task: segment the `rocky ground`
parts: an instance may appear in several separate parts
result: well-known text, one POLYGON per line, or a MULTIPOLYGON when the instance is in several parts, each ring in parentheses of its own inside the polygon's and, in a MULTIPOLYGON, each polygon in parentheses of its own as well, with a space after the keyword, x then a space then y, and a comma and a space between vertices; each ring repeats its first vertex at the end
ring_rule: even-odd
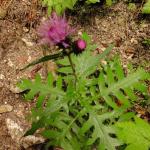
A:
MULTIPOLYGON (((42 48, 38 44, 38 38, 36 32, 38 26, 45 15, 45 11, 36 0, 31 1, 27 0, 13 0, 9 1, 5 0, 1 0, 2 2, 0 6, 0 77, 0 150, 20 150, 24 148, 27 149, 36 149, 31 145, 44 142, 44 139, 38 136, 34 136, 26 138, 22 137, 26 130, 30 127, 30 123, 27 121, 26 117, 34 103, 35 102, 28 102, 24 101, 21 91, 16 87, 16 83, 20 81, 21 78, 27 78, 34 79, 36 73, 38 72, 44 76, 45 70, 42 64, 31 67, 24 71, 20 71, 25 65, 42 56, 42 48)), ((85 31, 92 37, 93 41, 97 43, 99 53, 107 47, 109 43, 115 43, 115 47, 112 52, 121 56, 122 63, 125 68, 128 62, 132 62, 136 66, 144 66, 150 72, 150 47, 142 44, 143 40, 146 38, 150 38, 150 17, 141 17, 135 12, 128 10, 128 6, 121 1, 110 8, 102 8, 99 6, 94 6, 94 9, 88 8, 88 11, 78 11, 68 15, 69 20, 78 30, 78 34, 79 34, 85 31)), ((147 117, 149 113, 149 111, 139 105, 136 110, 138 113, 147 117)))

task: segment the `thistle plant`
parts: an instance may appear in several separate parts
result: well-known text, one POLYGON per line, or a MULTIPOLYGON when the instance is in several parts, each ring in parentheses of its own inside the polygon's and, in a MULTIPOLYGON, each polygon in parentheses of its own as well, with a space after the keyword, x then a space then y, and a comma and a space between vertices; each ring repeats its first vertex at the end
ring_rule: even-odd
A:
POLYGON ((59 24, 61 19, 55 14, 50 22, 46 23, 40 32, 42 38, 42 42, 50 45, 54 44, 61 48, 63 47, 62 51, 56 54, 45 56, 28 65, 27 67, 49 60, 53 59, 58 66, 57 75, 57 79, 50 73, 49 73, 46 81, 43 81, 39 75, 37 75, 34 81, 32 81, 25 79, 19 84, 19 88, 30 91, 25 95, 25 99, 30 100, 34 99, 34 97, 38 95, 35 108, 32 109, 31 117, 32 125, 31 129, 29 129, 25 135, 34 134, 37 130, 41 128, 40 133, 47 139, 46 148, 51 146, 56 147, 60 147, 65 150, 91 150, 94 148, 98 150, 121 150, 122 146, 127 150, 137 149, 139 144, 134 142, 141 134, 140 143, 145 145, 143 150, 147 150, 150 148, 149 135, 145 135, 150 127, 147 122, 137 119, 136 114, 131 111, 135 102, 139 99, 138 94, 143 96, 139 98, 148 99, 149 95, 148 90, 145 80, 150 80, 150 74, 141 68, 135 69, 133 68, 128 71, 128 74, 125 73, 118 56, 109 59, 105 56, 112 50, 113 45, 110 45, 101 55, 93 55, 93 51, 96 49, 96 45, 92 44, 90 37, 85 33, 76 41, 67 36, 72 33, 72 29, 68 26, 67 21, 63 27, 59 24), (134 134, 129 137, 126 133, 130 132, 134 134), (101 59, 105 60, 106 64, 100 63, 101 59), (142 130, 139 134, 135 134, 140 128, 142 130))

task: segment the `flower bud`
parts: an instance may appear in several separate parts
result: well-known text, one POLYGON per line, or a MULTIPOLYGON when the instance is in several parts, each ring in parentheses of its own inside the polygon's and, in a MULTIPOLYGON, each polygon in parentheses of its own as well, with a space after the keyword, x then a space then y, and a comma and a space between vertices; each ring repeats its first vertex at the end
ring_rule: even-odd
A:
POLYGON ((83 51, 86 47, 86 42, 84 40, 80 39, 78 39, 76 43, 76 45, 79 51, 83 51))

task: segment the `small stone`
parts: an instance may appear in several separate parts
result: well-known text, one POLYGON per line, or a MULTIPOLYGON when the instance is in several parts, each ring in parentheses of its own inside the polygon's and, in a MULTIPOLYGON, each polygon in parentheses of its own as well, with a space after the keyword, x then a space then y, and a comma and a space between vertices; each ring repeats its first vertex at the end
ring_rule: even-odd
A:
POLYGON ((6 121, 6 125, 8 129, 8 131, 11 137, 15 142, 19 144, 20 142, 21 137, 24 135, 24 131, 22 127, 16 122, 13 120, 9 118, 7 118, 6 121))
POLYGON ((24 119, 22 120, 18 120, 16 119, 14 120, 10 118, 7 118, 6 120, 6 124, 8 131, 8 132, 10 135, 12 139, 13 141, 14 139, 14 142, 20 145, 20 146, 25 148, 26 149, 33 145, 43 143, 45 142, 45 140, 42 136, 38 135, 33 135, 25 136, 24 138, 24 135, 29 128, 30 127, 24 126, 25 121, 24 123, 24 119))
POLYGON ((25 33, 30 31, 29 30, 29 29, 25 27, 23 27, 23 30, 25 33))
POLYGON ((34 43, 24 38, 22 38, 22 40, 26 45, 30 47, 34 45, 34 43))
POLYGON ((22 137, 21 141, 21 145, 26 149, 32 146, 33 145, 43 143, 45 142, 45 139, 42 137, 37 137, 33 135, 28 135, 30 136, 22 137))
POLYGON ((0 113, 4 113, 9 112, 13 110, 13 106, 9 105, 8 105, 4 104, 6 105, 1 105, 0 108, 0 113))
POLYGON ((0 6, 0 19, 4 19, 7 13, 7 10, 6 9, 2 9, 0 6))
POLYGON ((132 38, 131 41, 132 44, 138 44, 138 41, 134 38, 132 38))
POLYGON ((6 59, 2 62, 7 63, 7 60, 6 59))
POLYGON ((8 66, 13 67, 14 65, 10 59, 8 59, 8 64, 7 62, 8 66))
POLYGON ((27 62, 29 62, 33 59, 32 58, 30 55, 27 60, 27 62))
POLYGON ((3 74, 0 74, 0 78, 2 81, 5 77, 3 74))

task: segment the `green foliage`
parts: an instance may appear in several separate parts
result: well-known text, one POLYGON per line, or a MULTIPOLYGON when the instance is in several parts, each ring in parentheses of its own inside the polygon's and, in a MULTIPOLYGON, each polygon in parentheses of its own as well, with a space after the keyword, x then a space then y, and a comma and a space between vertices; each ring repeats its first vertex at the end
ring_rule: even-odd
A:
POLYGON ((123 142, 127 144, 127 146, 125 150, 149 150, 150 146, 150 132, 149 134, 150 129, 150 125, 146 122, 143 120, 139 118, 136 117, 134 118, 135 122, 130 121, 124 122, 120 122, 115 125, 118 127, 117 134, 118 138, 122 140, 123 142))
POLYGON ((145 3, 143 8, 142 11, 143 14, 150 14, 150 0, 146 0, 148 1, 145 3))
POLYGON ((129 3, 128 8, 128 9, 132 11, 136 11, 136 4, 134 3, 141 3, 141 9, 140 7, 141 13, 146 14, 150 14, 150 0, 142 0, 144 1, 140 0, 142 1, 138 0, 127 0, 125 1, 129 3), (144 6, 143 4, 144 2, 144 6))
POLYGON ((62 14, 60 13, 64 12, 65 9, 70 8, 68 9, 73 9, 73 7, 77 1, 78 0, 42 0, 43 4, 44 5, 48 7, 48 13, 50 14, 52 10, 55 10, 58 14, 62 14))
POLYGON ((145 41, 144 39, 142 43, 147 46, 150 46, 150 39, 145 39, 145 41))
MULTIPOLYGON (((52 11, 53 10, 54 10, 58 13, 56 14, 61 14, 67 9, 73 9, 75 4, 80 0, 42 0, 42 3, 44 7, 45 5, 48 9, 48 13, 49 15, 52 11)), ((150 14, 150 0, 147 0, 147 1, 144 5, 142 9, 142 13, 145 14, 150 14)), ((129 7, 128 5, 129 10, 134 11, 136 9, 136 5, 133 3, 129 3, 129 7)), ((99 0, 85 0, 85 3, 88 4, 93 4, 101 1, 99 0)), ((113 0, 106 0, 106 4, 107 6, 111 6, 113 2, 113 0)))
POLYGON ((107 6, 111 6, 112 4, 112 0, 106 0, 106 4, 107 6))
POLYGON ((105 59, 105 56, 109 53, 113 46, 108 47, 101 55, 94 56, 91 52, 95 49, 95 45, 92 45, 90 39, 85 32, 81 37, 88 42, 86 50, 79 55, 71 54, 73 65, 75 72, 72 69, 67 57, 59 60, 56 63, 62 66, 58 70, 58 75, 54 78, 50 72, 46 81, 43 81, 38 74, 34 81, 24 80, 18 85, 21 89, 30 91, 24 96, 28 100, 32 100, 36 95, 37 99, 36 107, 32 109, 32 116, 31 114, 32 125, 31 129, 25 135, 33 134, 38 129, 42 128, 41 134, 49 141, 46 147, 53 146, 57 146, 62 148, 65 150, 91 150, 95 148, 99 150, 116 150, 116 148, 125 143, 133 145, 133 141, 120 136, 121 132, 126 133, 132 132, 135 140, 140 139, 141 145, 149 146, 149 135, 145 135, 148 131, 149 127, 140 121, 135 119, 136 123, 128 122, 136 114, 126 111, 134 105, 134 101, 138 100, 137 92, 141 93, 141 95, 147 93, 147 87, 144 80, 150 80, 150 75, 140 68, 136 70, 127 70, 128 74, 125 73, 120 61, 118 57, 114 57, 113 59, 105 59), (106 64, 100 64, 100 59, 106 60, 106 64), (114 128, 119 128, 121 127, 126 130, 117 130, 114 128), (138 133, 133 133, 140 130, 142 130, 138 133), (114 135, 118 135, 119 139, 114 135), (125 128, 127 123, 128 128, 125 128), (117 126, 113 125, 117 123, 117 126))
POLYGON ((136 10, 136 6, 135 3, 129 3, 128 8, 129 10, 134 11, 136 10))
POLYGON ((97 66, 99 63, 100 59, 104 58, 107 54, 108 53, 109 53, 113 46, 114 45, 110 45, 110 47, 109 47, 100 55, 95 56, 91 55, 91 52, 87 50, 82 53, 85 53, 75 58, 74 61, 76 73, 78 77, 84 79, 91 74, 96 70, 97 66))
MULTIPOLYGON (((58 13, 56 14, 61 14, 67 9, 73 9, 74 5, 80 0, 42 0, 43 5, 48 7, 48 13, 49 15, 52 11, 53 10, 54 10, 58 13)), ((85 3, 88 4, 93 4, 101 1, 99 0, 85 0, 85 3)), ((106 0, 106 4, 107 6, 111 6, 112 4, 112 0, 106 0)))
POLYGON ((144 82, 138 82, 147 78, 148 78, 148 76, 143 69, 138 69, 138 70, 134 72, 129 74, 130 75, 125 76, 122 66, 120 65, 120 61, 117 59, 113 61, 115 62, 108 62, 110 63, 105 66, 104 65, 104 70, 100 72, 99 81, 99 86, 102 97, 104 98, 108 105, 115 109, 118 108, 117 103, 116 105, 115 99, 119 100, 119 101, 122 105, 123 108, 127 108, 131 106, 131 102, 135 101, 137 98, 137 97, 134 92, 134 90, 139 91, 143 93, 145 93, 147 92, 147 88, 144 82))
MULTIPOLYGON (((40 75, 37 75, 34 82, 30 82, 32 81, 26 79, 22 80, 23 84, 19 84, 21 85, 19 87, 24 90, 26 90, 30 87, 31 90, 27 93, 29 94, 26 94, 25 98, 28 99, 33 99, 35 95, 39 93, 40 91, 40 95, 38 99, 38 105, 44 100, 46 96, 50 95, 50 93, 54 93, 52 94, 56 96, 59 95, 60 95, 60 96, 64 94, 64 92, 60 90, 61 89, 57 87, 53 87, 53 77, 50 73, 47 79, 47 82, 45 83, 42 82, 40 75)), ((61 79, 58 79, 58 81, 59 83, 61 79)), ((59 86, 61 86, 60 84, 59 86)))
POLYGON ((88 4, 93 3, 100 2, 100 0, 86 0, 87 5, 88 4))

